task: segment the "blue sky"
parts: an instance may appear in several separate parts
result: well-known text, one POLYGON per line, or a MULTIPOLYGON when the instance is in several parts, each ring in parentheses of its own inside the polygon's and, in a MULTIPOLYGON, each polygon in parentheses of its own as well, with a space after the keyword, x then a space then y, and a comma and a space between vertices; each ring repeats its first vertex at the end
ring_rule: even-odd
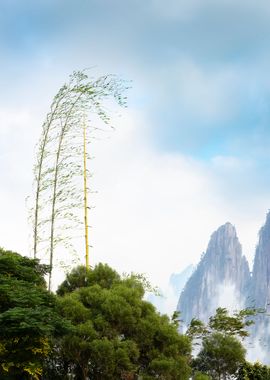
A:
MULTIPOLYGON (((94 65, 102 70, 116 72, 134 81, 134 87, 129 101, 144 105, 155 128, 151 132, 153 141, 160 149, 179 150, 202 159, 208 159, 217 154, 247 156, 253 156, 259 160, 268 159, 269 130, 269 89, 268 69, 270 60, 269 49, 269 6, 265 0, 258 5, 253 2, 233 1, 205 1, 203 5, 200 1, 119 1, 57 1, 1 1, 1 40, 3 84, 22 83, 42 73, 44 82, 54 72, 60 72, 59 84, 72 69, 94 65)), ((8 91, 14 96, 12 85, 8 91)))
MULTIPOLYGON (((157 181, 159 164, 168 183, 157 197, 157 202, 170 197, 171 187, 175 187, 174 204, 175 214, 165 214, 166 200, 162 205, 159 217, 161 231, 163 218, 167 225, 178 223, 183 227, 187 224, 181 218, 181 207, 175 206, 187 201, 186 194, 191 193, 189 211, 185 210, 183 218, 194 218, 198 213, 207 215, 207 226, 198 231, 205 218, 198 218, 198 224, 190 224, 184 234, 187 238, 192 235, 192 225, 200 236, 197 244, 189 248, 195 262, 206 245, 210 233, 221 223, 229 220, 239 226, 243 243, 251 257, 258 229, 270 204, 270 74, 270 3, 265 0, 256 3, 250 0, 204 0, 142 0, 42 0, 36 1, 2 0, 0 4, 0 49, 1 53, 0 72, 0 106, 1 124, 0 131, 1 167, 3 174, 2 197, 14 196, 12 202, 23 214, 23 200, 29 190, 34 147, 40 132, 40 127, 53 95, 74 69, 93 67, 95 73, 115 73, 133 82, 129 95, 129 108, 123 119, 132 125, 130 135, 115 140, 112 150, 119 159, 115 161, 116 169, 126 151, 122 143, 138 142, 136 154, 150 161, 129 161, 135 172, 147 171, 147 178, 138 176, 146 188, 148 179, 152 178, 144 192, 150 196, 160 187, 157 181), (183 181, 187 183, 187 189, 181 194, 183 181), (156 183, 156 188, 151 188, 151 183, 156 183), (174 174, 167 178, 167 172, 174 174)), ((21 243, 26 248, 25 226, 17 243, 11 238, 12 219, 5 223, 4 245, 11 245, 19 251, 21 243)), ((179 270, 189 261, 175 258, 187 242, 184 237, 184 242, 172 249, 172 259, 166 273, 173 269, 179 259, 179 270)), ((118 170, 127 179, 121 186, 137 193, 141 183, 128 184, 129 176, 123 168, 118 170)), ((106 190, 106 166, 101 157, 104 176, 98 174, 96 187, 106 190)), ((100 215, 97 219, 97 228, 102 228, 98 223, 107 211, 100 205, 100 215)), ((174 237, 164 234, 164 241, 170 238, 176 243, 180 238, 175 230, 174 237)), ((120 259, 110 262, 120 268, 129 269, 120 263, 120 259)), ((21 213, 18 222, 23 223, 24 217, 21 213)), ((109 198, 103 202, 109 207, 109 198)), ((149 267, 153 258, 150 254, 149 267)))

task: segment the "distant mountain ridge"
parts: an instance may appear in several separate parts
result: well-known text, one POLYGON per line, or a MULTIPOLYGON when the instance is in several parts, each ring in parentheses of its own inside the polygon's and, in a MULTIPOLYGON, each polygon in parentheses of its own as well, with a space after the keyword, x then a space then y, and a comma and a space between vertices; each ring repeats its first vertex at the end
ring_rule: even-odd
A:
POLYGON ((231 299, 225 299, 230 297, 228 293, 226 298, 222 296, 226 288, 231 290, 236 302, 245 295, 250 283, 250 272, 248 263, 245 257, 242 253, 242 249, 237 236, 235 228, 231 223, 226 223, 213 233, 210 239, 206 252, 202 257, 196 269, 187 282, 184 289, 181 293, 177 308, 181 313, 181 317, 187 325, 195 317, 207 321, 209 317, 213 314, 218 306, 222 306, 232 308, 231 299))
MULTIPOLYGON (((191 276, 188 280, 179 298, 177 309, 181 314, 181 318, 186 326, 190 323, 191 319, 195 317, 205 321, 214 314, 217 307, 225 307, 232 311, 246 307, 264 308, 268 313, 270 310, 270 212, 268 212, 264 226, 260 229, 259 236, 259 240, 256 249, 253 267, 251 272, 246 258, 243 254, 241 245, 238 239, 235 227, 231 223, 227 223, 218 228, 211 236, 206 252, 203 254, 199 263, 191 276)), ((264 347, 270 345, 270 317, 264 314, 257 317, 256 323, 251 330, 251 335, 254 343, 261 345, 261 356, 263 354, 264 347)), ((263 361, 270 361, 266 359, 263 361)))
POLYGON ((251 283, 251 299, 250 304, 254 303, 254 306, 264 308, 268 311, 270 311, 269 302, 270 304, 270 212, 268 212, 264 226, 260 229, 259 236, 259 241, 256 250, 254 261, 252 278, 251 283))

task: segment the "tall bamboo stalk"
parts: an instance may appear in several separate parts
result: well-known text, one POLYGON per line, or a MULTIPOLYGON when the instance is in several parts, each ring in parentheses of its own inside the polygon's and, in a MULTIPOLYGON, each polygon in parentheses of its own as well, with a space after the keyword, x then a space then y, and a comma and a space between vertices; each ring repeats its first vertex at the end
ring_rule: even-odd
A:
POLYGON ((37 167, 36 189, 35 193, 34 218, 34 245, 33 249, 34 257, 35 259, 37 256, 38 232, 39 213, 40 207, 41 186, 43 174, 44 165, 45 151, 47 144, 50 130, 56 114, 58 110, 59 105, 61 101, 64 97, 63 89, 66 86, 63 86, 58 93, 55 98, 58 101, 54 104, 54 108, 52 112, 47 116, 47 119, 43 126, 43 137, 40 142, 39 149, 39 159, 37 167))
POLYGON ((51 286, 52 274, 54 254, 55 240, 54 242, 55 228, 56 206, 57 196, 59 168, 59 164, 61 155, 62 144, 63 144, 65 134, 70 126, 69 124, 70 118, 72 114, 74 108, 79 101, 83 94, 84 93, 78 93, 78 95, 74 102, 72 103, 70 108, 66 116, 64 124, 62 124, 61 129, 56 156, 54 172, 53 184, 52 203, 51 213, 50 220, 51 218, 50 241, 50 256, 49 267, 50 265, 49 274, 49 281, 48 288, 50 292, 51 286))
POLYGON ((104 124, 110 124, 110 117, 105 106, 104 102, 112 96, 120 106, 125 105, 126 99, 122 94, 126 88, 122 81, 111 75, 101 77, 96 80, 89 79, 85 72, 78 71, 73 73, 68 84, 63 86, 54 99, 51 109, 43 126, 43 130, 38 149, 37 164, 35 168, 35 187, 33 212, 34 252, 35 257, 41 258, 41 253, 37 243, 42 242, 41 246, 49 262, 49 278, 48 285, 50 291, 52 287, 52 274, 55 263, 55 247, 61 244, 63 248, 72 247, 68 242, 77 237, 74 232, 83 222, 79 217, 82 204, 84 205, 85 264, 89 268, 88 204, 87 171, 87 145, 89 141, 87 137, 88 126, 83 119, 89 113, 97 116, 104 124), (76 178, 83 176, 84 187, 83 192, 77 187, 79 183, 76 178), (67 230, 72 232, 67 234, 67 230))
POLYGON ((85 264, 87 270, 89 267, 89 241, 88 220, 88 199, 87 178, 87 162, 86 141, 86 127, 87 127, 85 119, 84 120, 83 133, 84 137, 83 142, 84 140, 84 153, 83 155, 84 165, 84 213, 85 234, 85 264))

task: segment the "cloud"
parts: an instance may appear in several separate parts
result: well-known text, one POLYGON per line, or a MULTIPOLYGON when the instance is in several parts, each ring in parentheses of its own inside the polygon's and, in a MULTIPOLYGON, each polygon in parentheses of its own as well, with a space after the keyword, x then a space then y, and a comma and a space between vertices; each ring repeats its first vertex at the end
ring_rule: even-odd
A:
MULTIPOLYGON (((162 154, 154 150, 144 133, 144 120, 142 116, 129 110, 123 119, 119 121, 117 131, 110 141, 101 141, 96 153, 94 172, 94 185, 100 192, 94 201, 96 207, 92 214, 93 225, 92 229, 94 260, 100 257, 103 261, 114 262, 119 270, 128 271, 129 267, 139 272, 147 272, 156 285, 164 285, 164 280, 177 268, 181 269, 191 262, 196 263, 207 244, 209 236, 216 227, 228 220, 240 227, 240 238, 245 250, 251 252, 256 241, 257 232, 263 219, 269 197, 258 201, 254 195, 255 204, 251 211, 252 217, 257 206, 255 221, 249 218, 247 210, 243 215, 241 206, 238 210, 238 195, 226 197, 227 190, 218 186, 222 174, 218 170, 211 172, 206 166, 195 160, 181 154, 171 153, 162 154), (260 216, 259 211, 263 210, 260 216)), ((244 202, 245 206, 250 202, 250 198, 244 202)))
POLYGON ((134 81, 133 101, 143 98, 150 123, 153 127, 153 144, 158 144, 160 149, 175 150, 209 159, 213 154, 234 155, 236 151, 250 152, 255 155, 268 151, 269 135, 269 84, 268 78, 269 56, 266 36, 270 33, 268 19, 269 5, 265 0, 255 5, 250 1, 222 1, 217 3, 211 0, 203 2, 197 0, 181 1, 170 0, 168 4, 160 1, 143 3, 133 0, 127 3, 119 0, 112 3, 102 1, 80 2, 60 1, 28 2, 22 6, 18 1, 14 1, 13 7, 4 2, 2 43, 2 54, 5 59, 4 69, 8 71, 2 81, 8 94, 10 82, 16 77, 16 87, 27 79, 38 95, 37 81, 41 89, 50 78, 64 79, 74 69, 98 64, 100 72, 116 72, 134 81), (172 13, 176 20, 167 19, 167 13, 172 13), (185 12, 189 13, 192 17, 181 19, 185 12), (16 27, 8 28, 13 22, 16 27))
POLYGON ((207 2, 191 1, 142 3, 137 1, 108 3, 103 1, 79 2, 66 1, 18 2, 2 2, 2 18, 0 43, 3 59, 1 63, 1 130, 1 206, 3 211, 1 217, 2 245, 26 253, 28 249, 24 199, 31 190, 34 145, 38 138, 42 121, 54 94, 72 70, 97 64, 99 72, 116 72, 134 81, 129 100, 130 108, 121 120, 116 122, 117 131, 109 138, 92 145, 96 158, 93 163, 94 179, 93 185, 100 193, 92 200, 96 207, 91 214, 94 261, 107 261, 122 271, 136 270, 148 273, 157 286, 172 272, 198 260, 212 231, 228 220, 238 227, 241 241, 251 257, 256 235, 269 204, 268 148, 269 144, 269 97, 270 83, 268 79, 269 56, 266 50, 269 32, 269 4, 265 1, 257 3, 238 1, 222 1, 218 3, 207 2), (14 239, 14 224, 18 232, 14 239))
POLYGON ((232 156, 216 156, 212 158, 212 160, 213 164, 216 168, 230 172, 233 171, 243 170, 243 168, 252 166, 252 163, 244 161, 236 157, 232 156))
MULTIPOLYGON (((180 271, 190 263, 197 263, 202 252, 206 247, 210 235, 218 226, 229 220, 239 228, 239 236, 244 248, 244 254, 247 250, 251 259, 256 240, 256 236, 269 203, 269 197, 257 197, 256 193, 249 193, 247 197, 243 197, 242 188, 229 192, 232 183, 230 174, 235 165, 241 172, 242 162, 232 157, 215 157, 213 167, 187 155, 175 152, 162 152, 153 146, 149 132, 149 119, 137 107, 126 110, 121 118, 115 118, 116 131, 102 134, 91 144, 89 153, 97 157, 90 162, 90 169, 94 174, 90 187, 99 192, 90 196, 90 203, 96 207, 90 212, 89 219, 91 225, 90 234, 91 245, 90 258, 91 263, 107 262, 121 272, 144 272, 154 284, 166 290, 167 279, 171 273, 180 271), (243 198, 241 203, 238 198, 243 198)), ((3 125, 1 143, 6 152, 1 161, 1 168, 3 175, 0 198, 1 202, 0 224, 1 228, 1 246, 29 255, 30 230, 27 225, 25 198, 31 191, 34 146, 39 134, 42 118, 38 114, 45 104, 41 103, 33 114, 30 109, 6 109, 1 112, 3 125)), ((83 261, 83 244, 79 253, 83 261)), ((168 305, 172 306, 172 300, 168 300, 168 305)))

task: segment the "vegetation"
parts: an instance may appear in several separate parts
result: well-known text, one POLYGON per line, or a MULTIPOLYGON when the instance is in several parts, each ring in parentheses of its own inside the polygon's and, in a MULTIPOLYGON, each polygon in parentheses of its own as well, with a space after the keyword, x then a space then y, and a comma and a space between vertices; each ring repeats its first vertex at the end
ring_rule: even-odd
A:
POLYGON ((209 318, 209 322, 206 326, 200 321, 196 319, 192 320, 187 333, 193 340, 195 344, 200 342, 201 348, 197 356, 193 361, 192 365, 195 370, 198 370, 208 375, 214 380, 226 379, 237 375, 239 369, 245 362, 245 355, 246 351, 243 346, 240 340, 248 336, 247 328, 253 323, 251 317, 256 314, 256 310, 252 309, 245 309, 230 315, 225 308, 218 308, 215 315, 209 318))
POLYGON ((229 378, 230 375, 235 375, 240 367, 245 361, 245 350, 240 341, 236 338, 232 336, 216 332, 207 337, 203 338, 202 347, 198 355, 193 362, 193 367, 209 375, 212 379, 217 380, 229 378))
POLYGON ((107 265, 100 264, 92 270, 88 271, 83 267, 76 268, 68 275, 67 279, 59 288, 58 292, 61 296, 59 300, 59 307, 61 315, 65 318, 69 318, 74 328, 72 333, 64 338, 58 348, 62 353, 61 366, 65 367, 79 379, 135 379, 140 375, 142 379, 188 379, 190 371, 188 362, 191 351, 190 338, 178 334, 177 327, 169 321, 168 317, 159 315, 151 304, 143 300, 145 290, 142 282, 138 277, 133 275, 122 278, 107 265))
POLYGON ((98 126, 88 125, 88 113, 91 112, 91 123, 97 118, 106 124, 110 124, 110 116, 107 110, 106 101, 111 98, 115 99, 118 105, 125 106, 126 99, 123 94, 127 84, 112 75, 101 76, 97 79, 89 78, 85 71, 79 71, 72 74, 68 83, 63 85, 54 98, 49 112, 43 125, 42 132, 37 150, 37 158, 34 170, 34 196, 31 214, 33 225, 33 245, 34 257, 46 256, 49 264, 49 289, 51 289, 52 272, 55 260, 55 250, 58 245, 67 248, 75 254, 72 243, 80 234, 79 226, 83 224, 83 190, 81 186, 83 171, 84 141, 90 143, 90 137, 85 134, 85 128, 93 130, 98 129, 98 126))
POLYGON ((97 380, 142 379, 187 380, 192 372, 190 367, 191 347, 190 338, 178 333, 177 324, 166 316, 159 314, 151 304, 143 300, 146 285, 144 279, 139 276, 133 275, 122 277, 106 265, 99 264, 92 270, 87 270, 83 267, 78 267, 73 270, 59 288, 57 297, 46 290, 44 276, 49 268, 39 264, 37 260, 26 258, 14 253, 1 250, 0 257, 0 293, 1 301, 0 324, 0 380, 17 379, 35 379, 52 380, 73 378, 80 380, 88 379, 97 380))
POLYGON ((207 375, 203 373, 197 371, 194 373, 193 380, 210 380, 210 377, 207 375))
POLYGON ((60 337, 67 333, 69 325, 64 319, 60 317, 56 310, 56 297, 47 291, 44 276, 48 272, 48 267, 38 264, 38 261, 24 257, 12 252, 1 250, 0 251, 0 371, 0 376, 1 380, 32 379, 40 379, 45 358, 49 355, 51 344, 53 337, 60 337))
POLYGON ((238 380, 270 380, 270 368, 258 363, 252 364, 245 361, 245 352, 241 340, 248 335, 247 328, 252 322, 250 318, 255 314, 254 310, 243 310, 231 316, 226 309, 219 308, 207 325, 194 318, 186 335, 178 334, 178 316, 176 312, 171 319, 158 313, 153 305, 143 299, 146 290, 150 286, 143 276, 133 274, 121 276, 107 265, 101 264, 89 270, 81 266, 74 268, 59 287, 56 295, 48 292, 44 278, 48 272, 48 266, 41 265, 38 260, 20 256, 16 253, 0 249, 0 378, 4 380, 66 380, 71 379, 90 380, 188 380, 191 375, 193 380, 216 380, 234 378, 238 380), (192 359, 191 354, 191 344, 201 343, 198 355, 192 359))
POLYGON ((240 367, 237 379, 238 380, 270 380, 270 368, 257 362, 253 364, 246 362, 240 367))
POLYGON ((255 323, 251 318, 256 315, 257 311, 256 309, 247 308, 235 313, 231 316, 226 308, 218 308, 214 316, 210 317, 209 322, 207 325, 195 318, 191 321, 187 334, 194 339, 206 337, 210 335, 214 332, 218 332, 224 334, 241 338, 245 338, 249 335, 247 329, 250 326, 255 323))

